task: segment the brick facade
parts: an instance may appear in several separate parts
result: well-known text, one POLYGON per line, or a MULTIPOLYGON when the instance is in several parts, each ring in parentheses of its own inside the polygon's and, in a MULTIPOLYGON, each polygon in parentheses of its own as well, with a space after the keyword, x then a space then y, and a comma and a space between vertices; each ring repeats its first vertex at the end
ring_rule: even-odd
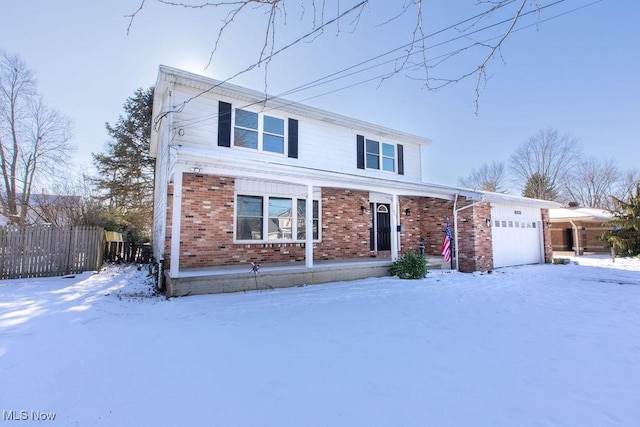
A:
MULTIPOLYGON (((233 243, 234 210, 234 178, 184 173, 183 178, 181 223, 180 260, 180 268, 193 268, 240 264, 276 262, 305 261, 305 243, 271 243, 237 244, 233 243)), ((321 224, 322 241, 314 246, 314 260, 330 260, 371 256, 369 249, 369 216, 361 214, 361 206, 368 207, 368 192, 323 188, 321 205, 322 217, 321 224)), ((170 259, 171 233, 171 210, 173 195, 171 186, 169 190, 167 217, 168 225, 165 247, 166 260, 170 259)))
MULTIPOLYGON (((601 239, 602 234, 614 228, 609 222, 583 222, 577 220, 573 222, 579 229, 578 235, 579 243, 582 252, 610 253, 610 249, 607 245, 605 241, 601 239)), ((551 239, 553 251, 570 251, 574 252, 576 248, 573 226, 570 222, 554 222, 549 232, 551 239)))
POLYGON ((169 183, 167 191, 167 202, 166 225, 166 232, 164 246, 164 259, 165 265, 169 265, 171 257, 171 250, 172 228, 172 223, 173 197, 174 193, 173 188, 173 184, 169 183))
POLYGON ((401 253, 405 253, 409 250, 418 251, 419 243, 421 238, 425 238, 425 254, 430 255, 437 256, 441 255, 440 251, 444 235, 446 224, 446 220, 448 217, 453 231, 453 202, 445 200, 428 197, 399 197, 400 213, 400 222, 405 229, 401 234, 401 253), (410 209, 410 215, 406 216, 406 209, 410 209))
MULTIPOLYGON (((425 254, 435 256, 439 256, 446 226, 446 221, 448 217, 453 234, 454 230, 453 215, 453 202, 430 197, 399 197, 401 220, 405 230, 401 233, 401 253, 411 250, 417 251, 421 237, 425 239, 425 254), (410 216, 405 215, 407 207, 410 211, 410 216)), ((493 269, 493 255, 491 237, 491 227, 486 224, 486 220, 491 214, 491 208, 489 203, 481 203, 460 211, 458 217, 458 226, 459 246, 458 250, 460 271, 484 271, 493 269)), ((457 205, 458 209, 472 204, 461 197, 457 205)))
MULTIPOLYGON (((182 198, 180 255, 180 268, 212 267, 226 265, 248 264, 253 261, 263 263, 305 261, 305 243, 271 243, 233 244, 234 210, 234 178, 186 173, 183 176, 182 198)), ((314 244, 314 260, 337 260, 380 256, 389 257, 389 251, 376 254, 370 250, 370 227, 369 192, 344 189, 321 188, 321 242, 314 244)), ((425 239, 425 254, 439 257, 447 217, 453 230, 453 202, 430 197, 402 196, 399 201, 400 234, 400 255, 410 250, 418 252, 421 237, 425 239)), ((493 256, 491 236, 491 226, 485 220, 492 217, 490 203, 475 203, 459 198, 457 205, 458 209, 472 205, 458 213, 459 271, 487 271, 493 268, 493 256)), ((173 186, 168 187, 167 231, 165 245, 166 263, 170 260, 173 186)), ((550 263, 552 255, 550 228, 544 227, 545 261, 550 263)), ((543 225, 548 222, 548 210, 542 210, 543 225)))
POLYGON ((322 242, 314 248, 314 259, 330 260, 366 257, 370 255, 370 232, 369 215, 362 212, 361 207, 365 207, 367 213, 369 208, 369 197, 368 192, 340 189, 322 188, 322 218, 321 222, 322 232, 322 242))
POLYGON ((551 223, 550 222, 549 209, 541 209, 542 227, 543 227, 544 253, 545 263, 551 263, 553 260, 553 242, 551 238, 551 228, 547 225, 551 223))
MULTIPOLYGON (((486 219, 491 218, 491 208, 490 203, 485 202, 476 204, 459 212, 458 217, 458 238, 459 270, 464 272, 481 271, 493 270, 493 252, 491 234, 491 226, 487 224, 486 219)), ((471 204, 471 202, 459 203, 458 209, 471 204)))

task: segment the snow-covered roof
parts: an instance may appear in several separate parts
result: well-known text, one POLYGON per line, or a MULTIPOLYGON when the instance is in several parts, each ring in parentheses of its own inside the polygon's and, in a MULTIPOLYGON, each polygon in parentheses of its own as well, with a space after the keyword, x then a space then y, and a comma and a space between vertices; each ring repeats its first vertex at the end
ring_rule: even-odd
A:
POLYGON ((554 208, 549 210, 549 215, 552 222, 558 222, 571 220, 590 221, 609 221, 613 219, 613 216, 611 212, 605 210, 592 208, 554 208))
POLYGON ((508 194, 483 191, 478 191, 478 193, 482 194, 482 201, 497 203, 531 206, 550 209, 560 207, 559 203, 551 201, 518 196, 508 194))

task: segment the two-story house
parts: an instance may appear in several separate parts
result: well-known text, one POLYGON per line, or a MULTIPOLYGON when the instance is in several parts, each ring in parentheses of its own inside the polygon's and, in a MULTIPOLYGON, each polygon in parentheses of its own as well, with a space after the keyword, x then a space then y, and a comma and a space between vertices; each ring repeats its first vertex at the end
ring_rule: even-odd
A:
POLYGON ((161 281, 168 295, 225 292, 254 289, 259 280, 262 287, 279 287, 387 275, 390 263, 407 250, 418 251, 423 239, 425 253, 433 259, 438 258, 447 220, 453 229, 457 267, 461 271, 490 270, 500 266, 547 262, 551 259, 547 209, 556 203, 427 183, 422 160, 428 153, 429 139, 281 99, 268 97, 263 93, 161 65, 154 97, 151 153, 156 159, 153 249, 155 258, 163 263, 165 273, 161 281), (263 265, 257 278, 250 271, 251 262, 263 265))

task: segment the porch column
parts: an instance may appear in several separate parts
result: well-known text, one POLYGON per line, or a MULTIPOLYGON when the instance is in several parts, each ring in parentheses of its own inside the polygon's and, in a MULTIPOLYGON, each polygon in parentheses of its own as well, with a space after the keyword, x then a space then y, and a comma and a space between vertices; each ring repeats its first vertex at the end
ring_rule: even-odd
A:
POLYGON ((306 232, 305 237, 305 264, 308 269, 313 267, 313 185, 307 185, 306 209, 305 210, 305 228, 306 232))
POLYGON ((181 214, 182 200, 182 184, 183 172, 179 166, 174 173, 173 193, 172 214, 171 248, 170 261, 170 266, 169 275, 173 278, 178 276, 179 269, 180 255, 181 214))
POLYGON ((391 211, 390 215, 391 235, 391 260, 396 261, 398 257, 398 245, 399 237, 397 216, 398 206, 398 196, 395 194, 392 195, 391 211))

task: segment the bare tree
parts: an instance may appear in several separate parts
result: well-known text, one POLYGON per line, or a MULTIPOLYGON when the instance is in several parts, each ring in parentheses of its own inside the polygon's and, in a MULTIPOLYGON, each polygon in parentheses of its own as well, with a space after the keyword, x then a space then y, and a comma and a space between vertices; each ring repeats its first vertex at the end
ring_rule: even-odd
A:
POLYGON ((617 199, 624 200, 631 196, 633 192, 637 187, 638 183, 640 183, 640 169, 632 169, 624 172, 623 173, 616 190, 614 195, 617 199))
POLYGON ((563 190, 563 197, 565 202, 575 202, 580 206, 597 208, 609 210, 614 208, 612 198, 616 193, 621 181, 621 174, 615 160, 611 159, 607 160, 602 160, 594 158, 588 158, 580 162, 580 166, 574 170, 569 179, 566 179, 563 190))
MULTIPOLYGON (((392 64, 389 70, 377 77, 381 82, 394 75, 405 73, 424 82, 425 89, 434 90, 470 78, 476 78, 476 111, 480 94, 486 84, 488 64, 497 57, 502 58, 501 48, 510 34, 517 30, 516 25, 526 15, 537 15, 540 11, 556 4, 542 5, 542 0, 476 0, 475 5, 479 7, 478 13, 444 28, 433 29, 428 33, 425 24, 425 0, 407 0, 385 4, 389 15, 383 18, 378 26, 397 24, 398 33, 407 35, 402 45, 385 52, 381 52, 358 66, 376 61, 383 64, 392 64), (433 76, 432 71, 439 66, 464 54, 475 57, 464 69, 445 76, 433 76), (431 38, 443 34, 451 34, 448 40, 436 44, 453 46, 448 53, 430 56, 431 38), (400 19, 408 16, 412 24, 408 25, 400 19), (485 36, 490 29, 492 36, 485 36)), ((163 5, 186 9, 213 9, 220 12, 221 20, 211 26, 217 34, 211 50, 207 67, 212 63, 214 56, 225 36, 236 21, 244 17, 253 17, 263 26, 256 44, 259 48, 257 60, 245 69, 239 71, 227 80, 260 66, 264 66, 266 91, 268 65, 275 57, 295 45, 312 41, 330 29, 338 34, 345 29, 350 32, 356 31, 365 11, 372 7, 370 0, 318 0, 294 2, 290 0, 220 0, 208 1, 154 0, 163 5), (280 44, 287 20, 291 14, 298 17, 307 26, 304 33, 293 36, 289 35, 286 43, 280 44)), ((134 19, 143 12, 145 5, 153 0, 139 0, 137 9, 127 16, 129 23, 127 34, 132 28, 134 19)), ((346 69, 352 71, 356 66, 351 66, 346 69)))
POLYGON ((35 75, 18 56, 0 52, 0 169, 2 173, 2 181, 0 188, 0 212, 12 222, 21 224, 25 223, 32 190, 38 182, 55 176, 55 172, 63 169, 73 150, 71 143, 71 124, 69 119, 47 106, 37 92, 35 75))
POLYGON ((518 185, 527 190, 527 197, 550 199, 555 199, 577 165, 582 155, 581 147, 577 138, 567 134, 561 135, 554 128, 546 128, 539 131, 526 142, 520 146, 510 158, 510 169, 514 176, 518 185))
POLYGON ((31 196, 29 207, 29 216, 34 222, 51 224, 56 226, 77 225, 101 225, 101 216, 103 209, 97 196, 94 192, 93 182, 87 171, 67 175, 64 179, 55 180, 49 184, 48 191, 34 192, 31 196))
POLYGON ((464 187, 492 192, 505 193, 506 191, 504 184, 506 177, 504 163, 502 162, 493 162, 489 164, 487 162, 478 169, 474 169, 467 177, 458 179, 458 184, 464 187))

